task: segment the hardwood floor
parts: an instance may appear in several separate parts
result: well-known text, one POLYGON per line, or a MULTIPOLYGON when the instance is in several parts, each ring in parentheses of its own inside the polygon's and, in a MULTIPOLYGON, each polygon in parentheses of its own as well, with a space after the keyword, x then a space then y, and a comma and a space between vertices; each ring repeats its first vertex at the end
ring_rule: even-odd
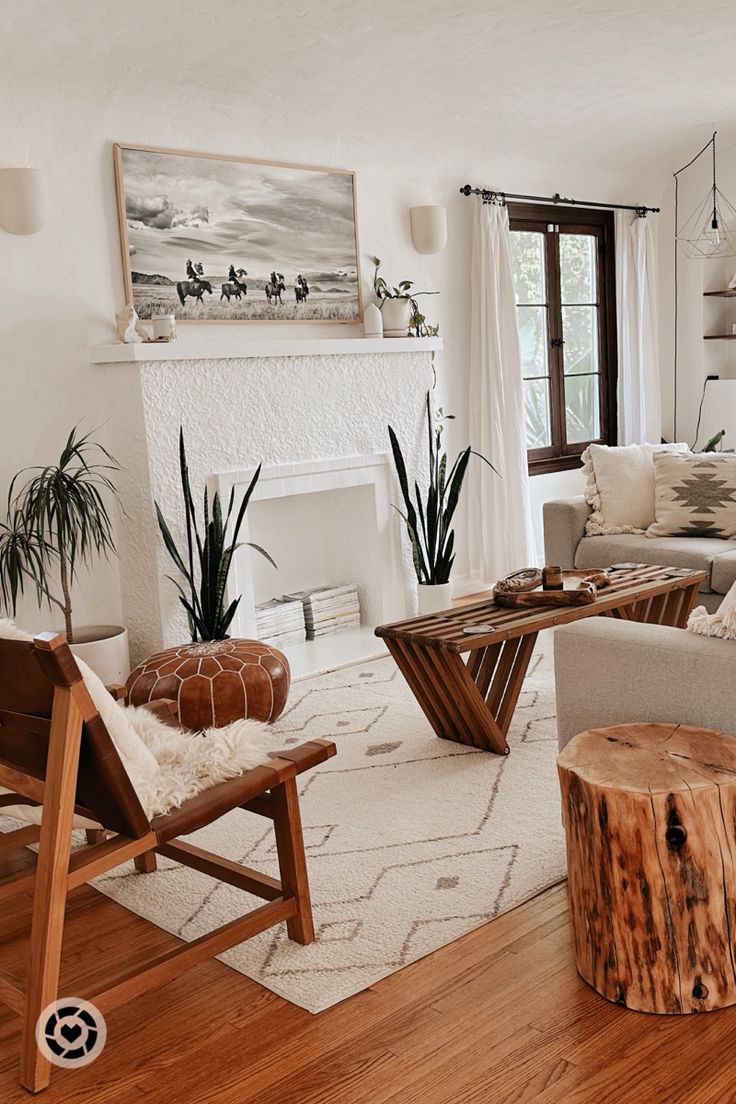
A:
MULTIPOLYGON (((673 1018, 627 1012, 602 1000, 577 977, 573 963, 565 886, 557 887, 320 1015, 311 1016, 216 961, 210 962, 109 1015, 107 1046, 100 1060, 84 1070, 54 1073, 51 1086, 40 1098, 51 1104, 135 1104, 257 1104, 523 1104, 665 1104, 727 1102, 734 1099, 736 1007, 708 1015, 673 1018)), ((178 942, 172 937, 85 886, 71 895, 61 992, 83 996, 97 982, 178 942)), ((31 1099, 17 1084, 18 1020, 4 1008, 0 1013, 0 1101, 11 1104, 31 1099)), ((0 914, 0 967, 18 969, 28 945, 22 933, 29 918, 29 898, 15 901, 0 914)))

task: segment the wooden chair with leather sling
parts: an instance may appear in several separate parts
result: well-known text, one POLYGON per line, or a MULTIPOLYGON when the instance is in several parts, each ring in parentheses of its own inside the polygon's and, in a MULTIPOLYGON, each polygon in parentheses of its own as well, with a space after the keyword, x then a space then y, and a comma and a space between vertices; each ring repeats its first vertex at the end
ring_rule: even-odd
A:
MULTIPOLYGON (((104 1014, 224 950, 286 920, 289 938, 306 945, 315 938, 295 776, 334 755, 335 744, 317 739, 272 756, 267 763, 214 786, 167 813, 148 820, 63 636, 42 633, 31 642, 0 640, 0 785, 13 792, 0 797, 0 806, 43 804, 41 826, 31 825, 0 836, 0 855, 39 841, 36 866, 0 880, 0 901, 20 892, 33 890, 29 970, 24 981, 0 970, 0 999, 22 1017, 20 1083, 34 1093, 48 1086, 51 1064, 36 1046, 35 1027, 41 1012, 57 998, 67 893, 127 860, 134 859, 140 870, 153 870, 157 853, 264 899, 266 903, 221 927, 101 986, 87 996, 104 1014), (237 807, 273 820, 280 873, 280 881, 179 840, 237 807), (100 824, 100 830, 87 832, 88 845, 71 852, 71 835, 75 813, 100 824)), ((171 717, 170 703, 151 703, 157 714, 171 717)))

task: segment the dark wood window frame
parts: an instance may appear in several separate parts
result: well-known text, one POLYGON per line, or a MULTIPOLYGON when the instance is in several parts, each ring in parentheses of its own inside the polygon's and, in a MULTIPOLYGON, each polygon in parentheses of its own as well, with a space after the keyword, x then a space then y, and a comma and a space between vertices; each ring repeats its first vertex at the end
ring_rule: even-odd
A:
POLYGON ((597 279, 599 390, 601 435, 595 442, 612 445, 617 441, 617 343, 616 324, 614 223, 612 211, 537 204, 508 203, 510 231, 531 231, 544 234, 547 311, 548 367, 550 381, 550 423, 552 444, 548 447, 528 450, 529 474, 541 474, 581 467, 581 454, 591 441, 567 444, 564 382, 564 353, 559 260, 559 227, 570 233, 589 234, 596 237, 597 279))

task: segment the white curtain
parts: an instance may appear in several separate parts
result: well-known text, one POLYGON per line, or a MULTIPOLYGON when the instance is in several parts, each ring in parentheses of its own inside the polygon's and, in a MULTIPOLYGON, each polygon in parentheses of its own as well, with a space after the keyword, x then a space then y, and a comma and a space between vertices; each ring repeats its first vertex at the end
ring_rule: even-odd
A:
POLYGON ((469 481, 469 562, 472 577, 490 583, 510 572, 537 563, 531 512, 527 463, 523 387, 510 242, 508 213, 504 205, 484 204, 479 197, 475 211, 471 274, 471 348, 469 400, 471 444, 495 465, 498 476, 480 461, 475 461, 469 481))
POLYGON ((649 218, 632 217, 629 212, 617 211, 615 215, 616 261, 616 296, 618 340, 618 441, 621 445, 646 442, 657 443, 661 440, 661 401, 657 341, 657 304, 655 242, 649 218))

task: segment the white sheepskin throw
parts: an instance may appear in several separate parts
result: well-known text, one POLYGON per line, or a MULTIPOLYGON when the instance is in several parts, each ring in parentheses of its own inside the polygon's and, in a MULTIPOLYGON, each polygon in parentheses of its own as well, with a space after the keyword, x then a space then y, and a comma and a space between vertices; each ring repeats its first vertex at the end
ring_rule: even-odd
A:
MULTIPOLYGON (((261 721, 242 719, 220 728, 211 728, 198 733, 167 725, 144 707, 124 706, 113 698, 97 675, 80 659, 75 657, 86 687, 108 731, 145 812, 149 818, 166 813, 183 802, 219 783, 232 778, 268 760, 267 746, 269 727, 261 721)), ((9 619, 0 619, 0 638, 31 641, 32 637, 18 628, 9 619)), ((40 809, 27 806, 0 809, 3 814, 39 823, 40 809)), ((95 827, 92 823, 77 817, 75 827, 95 827)))
POLYGON ((694 609, 690 615, 686 626, 688 631, 701 635, 729 639, 736 639, 736 582, 727 593, 717 611, 713 614, 709 614, 704 606, 700 606, 694 609))

